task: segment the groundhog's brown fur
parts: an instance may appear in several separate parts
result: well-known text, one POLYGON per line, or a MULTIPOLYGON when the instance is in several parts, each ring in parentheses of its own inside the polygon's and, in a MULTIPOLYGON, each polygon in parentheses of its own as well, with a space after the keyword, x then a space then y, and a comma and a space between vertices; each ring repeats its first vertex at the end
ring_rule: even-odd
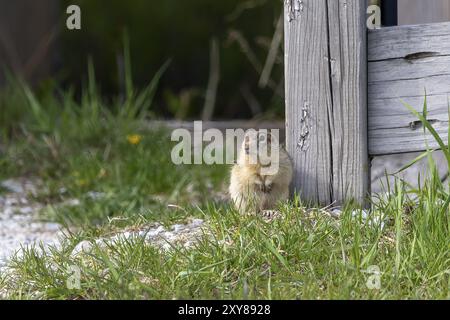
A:
MULTIPOLYGON (((276 209, 278 202, 287 200, 289 195, 289 186, 292 179, 292 163, 286 151, 279 146, 278 171, 269 175, 264 173, 263 166, 258 162, 252 165, 249 160, 248 145, 252 138, 246 137, 239 154, 238 163, 232 167, 229 192, 235 206, 242 214, 247 213, 260 213, 268 210, 272 210, 276 209)), ((270 149, 271 141, 269 134, 268 145, 270 149)), ((255 137, 259 140, 260 133, 255 137)))

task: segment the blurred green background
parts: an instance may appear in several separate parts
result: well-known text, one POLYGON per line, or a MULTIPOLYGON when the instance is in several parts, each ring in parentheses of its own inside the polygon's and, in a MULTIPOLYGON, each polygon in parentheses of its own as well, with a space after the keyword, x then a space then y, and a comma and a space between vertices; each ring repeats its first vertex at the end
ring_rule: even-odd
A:
MULTIPOLYGON (((78 92, 86 85, 88 57, 92 58, 99 87, 105 99, 124 93, 124 76, 126 60, 124 56, 124 39, 129 39, 133 79, 137 88, 145 87, 160 67, 170 59, 170 65, 162 77, 152 111, 160 118, 194 119, 202 116, 211 69, 216 69, 214 73, 219 79, 212 119, 283 118, 283 61, 282 44, 278 47, 273 64, 266 62, 282 8, 282 0, 226 0, 222 1, 204 0, 166 0, 162 1, 136 0, 125 1, 121 0, 104 1, 96 0, 44 0, 38 8, 32 1, 18 0, 14 6, 9 2, 10 12, 2 15, 17 15, 12 19, 22 21, 20 27, 27 30, 27 37, 21 36, 22 41, 27 41, 33 31, 33 23, 37 26, 45 22, 48 26, 48 32, 42 32, 41 38, 47 36, 49 32, 54 32, 44 59, 51 59, 50 71, 39 76, 35 86, 40 89, 71 88, 78 92), (70 31, 65 28, 66 8, 73 3, 79 5, 82 13, 82 30, 70 31), (265 66, 271 77, 266 85, 259 85, 261 74, 265 66), (217 43, 218 63, 211 66, 213 40, 217 43), (22 18, 30 15, 39 16, 41 10, 43 19, 53 21, 27 21, 22 18), (50 12, 50 5, 55 14, 49 17, 44 14, 50 12), (17 5, 22 5, 20 13, 16 10, 17 5)), ((34 55, 40 46, 36 45, 22 55, 34 55)), ((7 26, 5 21, 0 29, 7 32, 12 22, 7 26)), ((7 59, 0 60, 8 66, 7 59)))

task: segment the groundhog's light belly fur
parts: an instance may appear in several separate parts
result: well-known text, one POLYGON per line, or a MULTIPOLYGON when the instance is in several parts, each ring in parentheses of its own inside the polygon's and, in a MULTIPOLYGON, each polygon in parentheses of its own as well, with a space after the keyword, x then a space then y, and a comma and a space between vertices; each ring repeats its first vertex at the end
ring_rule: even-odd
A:
POLYGON ((236 183, 231 183, 230 188, 230 194, 234 204, 238 210, 242 213, 250 213, 257 212, 265 210, 271 210, 275 209, 279 201, 283 201, 288 199, 289 192, 289 188, 277 188, 269 193, 263 192, 255 188, 255 186, 248 185, 236 183))

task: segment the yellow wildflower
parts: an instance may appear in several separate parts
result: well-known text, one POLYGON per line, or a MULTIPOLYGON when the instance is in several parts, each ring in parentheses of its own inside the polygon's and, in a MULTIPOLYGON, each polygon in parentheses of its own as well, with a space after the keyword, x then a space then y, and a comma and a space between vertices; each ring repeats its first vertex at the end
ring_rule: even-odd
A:
POLYGON ((142 140, 143 137, 141 135, 135 134, 131 134, 133 135, 127 135, 127 139, 130 144, 135 145, 139 144, 142 140))
POLYGON ((83 187, 87 185, 88 183, 89 182, 85 179, 78 179, 77 178, 76 183, 79 187, 83 187))

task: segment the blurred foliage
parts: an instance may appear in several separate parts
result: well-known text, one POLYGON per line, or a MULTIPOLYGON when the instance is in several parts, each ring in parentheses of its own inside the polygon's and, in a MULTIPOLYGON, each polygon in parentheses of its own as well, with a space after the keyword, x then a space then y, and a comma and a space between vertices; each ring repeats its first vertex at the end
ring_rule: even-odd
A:
MULTIPOLYGON (((177 0, 151 1, 145 0, 120 1, 64 0, 62 8, 66 8, 70 4, 78 4, 82 9, 82 31, 63 31, 61 47, 62 67, 60 76, 64 83, 80 88, 84 80, 80 76, 80 70, 86 70, 88 56, 92 57, 102 93, 107 96, 126 90, 123 78, 124 61, 123 52, 123 34, 127 33, 130 40, 131 58, 134 82, 142 88, 149 82, 153 75, 166 61, 171 60, 171 64, 162 79, 154 107, 159 116, 183 118, 198 118, 201 114, 210 71, 210 41, 216 37, 220 43, 220 80, 217 96, 214 118, 242 118, 256 116, 249 104, 249 93, 265 115, 283 115, 283 75, 282 58, 278 60, 271 74, 278 88, 260 88, 258 84, 261 70, 255 69, 255 64, 242 49, 242 44, 230 38, 230 34, 238 33, 250 47, 258 64, 262 67, 267 57, 271 42, 282 7, 282 0, 228 0, 224 1, 196 0, 183 1, 177 0), (247 95, 243 94, 243 87, 247 95)), ((281 47, 278 55, 282 56, 281 47)))

